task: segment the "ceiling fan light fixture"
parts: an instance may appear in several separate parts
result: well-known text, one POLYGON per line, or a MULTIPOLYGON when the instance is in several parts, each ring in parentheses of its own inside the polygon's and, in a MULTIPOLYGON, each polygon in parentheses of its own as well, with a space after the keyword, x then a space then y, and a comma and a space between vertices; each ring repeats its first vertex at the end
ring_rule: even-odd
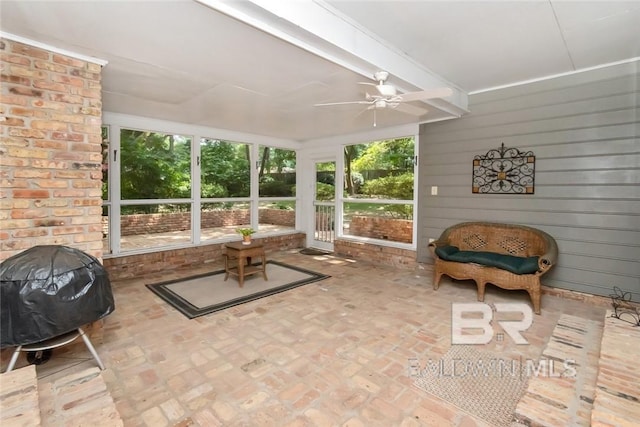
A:
POLYGON ((374 104, 375 106, 375 108, 385 108, 387 105, 387 101, 384 99, 377 99, 374 104))
POLYGON ((391 97, 396 95, 397 93, 395 86, 391 85, 390 85, 381 84, 376 86, 377 89, 380 95, 387 97, 391 97))

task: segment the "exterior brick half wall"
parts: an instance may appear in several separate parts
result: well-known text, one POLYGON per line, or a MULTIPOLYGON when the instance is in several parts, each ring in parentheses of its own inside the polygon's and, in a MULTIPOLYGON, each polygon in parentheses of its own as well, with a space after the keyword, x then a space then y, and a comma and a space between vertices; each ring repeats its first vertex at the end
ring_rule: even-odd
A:
MULTIPOLYGON (((111 280, 120 280, 133 278, 148 274, 161 272, 167 270, 174 270, 211 265, 213 270, 223 269, 223 254, 226 250, 224 242, 195 247, 171 249, 163 251, 104 259, 104 265, 108 272, 111 280)), ((296 249, 303 247, 306 235, 302 233, 291 234, 254 239, 264 245, 267 254, 277 251, 296 249)))
POLYGON ((2 71, 2 83, 0 95, 0 181, 0 261, 36 245, 58 244, 75 247, 101 259, 102 253, 101 205, 102 156, 101 147, 101 65, 84 61, 14 41, 2 38, 0 44, 2 71))
POLYGON ((412 243, 413 221, 401 219, 370 216, 362 216, 358 215, 351 218, 350 233, 356 236, 367 237, 404 243, 412 243))
MULTIPOLYGON (((153 233, 160 233, 181 230, 191 230, 191 212, 182 212, 178 213, 122 215, 121 220, 121 236, 138 235, 153 233)), ((246 225, 250 224, 250 211, 246 209, 232 209, 228 210, 201 211, 201 229, 229 226, 246 225)), ((295 211, 291 210, 269 209, 260 208, 259 213, 259 223, 264 224, 270 224, 295 227, 295 211)), ((108 217, 102 217, 102 229, 104 233, 108 233, 108 217)))
POLYGON ((355 241, 344 239, 337 239, 334 243, 334 253, 339 256, 353 259, 362 260, 376 264, 384 265, 388 265, 400 268, 415 268, 419 265, 416 260, 416 252, 413 250, 396 248, 355 241))

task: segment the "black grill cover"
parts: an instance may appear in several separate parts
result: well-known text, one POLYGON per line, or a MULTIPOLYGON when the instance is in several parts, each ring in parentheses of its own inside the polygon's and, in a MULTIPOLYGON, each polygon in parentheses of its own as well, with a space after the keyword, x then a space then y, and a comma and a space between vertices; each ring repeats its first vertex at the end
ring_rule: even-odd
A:
POLYGON ((114 300, 107 272, 96 258, 80 250, 64 246, 54 245, 34 247, 5 260, 0 265, 0 348, 37 343, 72 331, 84 325, 103 318, 115 309, 114 300))

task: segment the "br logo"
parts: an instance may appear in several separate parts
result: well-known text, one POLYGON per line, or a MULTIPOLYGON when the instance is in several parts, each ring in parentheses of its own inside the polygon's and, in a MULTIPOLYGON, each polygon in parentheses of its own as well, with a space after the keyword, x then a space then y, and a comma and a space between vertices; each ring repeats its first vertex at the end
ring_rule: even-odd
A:
MULTIPOLYGON (((494 329, 491 323, 494 316, 494 311, 490 305, 482 302, 474 303, 452 303, 452 344, 486 344, 490 342, 494 335, 494 329), (465 315, 473 313, 473 316, 465 315), (478 335, 477 331, 483 331, 478 335), (464 333, 465 330, 469 332, 464 333)), ((494 303, 495 313, 521 313, 521 320, 498 320, 497 322, 511 339, 517 344, 528 344, 528 341, 519 333, 528 329, 531 325, 533 321, 533 314, 529 305, 522 303, 494 303)))

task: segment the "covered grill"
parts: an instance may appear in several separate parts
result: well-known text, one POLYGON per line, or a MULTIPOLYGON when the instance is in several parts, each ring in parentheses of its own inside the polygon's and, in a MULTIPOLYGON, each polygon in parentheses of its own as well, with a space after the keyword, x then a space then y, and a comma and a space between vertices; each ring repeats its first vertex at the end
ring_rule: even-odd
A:
MULTIPOLYGON (((57 245, 35 246, 0 263, 0 348, 17 346, 12 363, 23 346, 23 352, 29 349, 25 346, 41 349, 46 347, 43 342, 76 331, 76 337, 81 335, 100 366, 102 365, 81 327, 104 317, 114 310, 114 300, 107 272, 96 258, 78 249, 57 245)), ((10 364, 10 370, 14 367, 10 364)))

